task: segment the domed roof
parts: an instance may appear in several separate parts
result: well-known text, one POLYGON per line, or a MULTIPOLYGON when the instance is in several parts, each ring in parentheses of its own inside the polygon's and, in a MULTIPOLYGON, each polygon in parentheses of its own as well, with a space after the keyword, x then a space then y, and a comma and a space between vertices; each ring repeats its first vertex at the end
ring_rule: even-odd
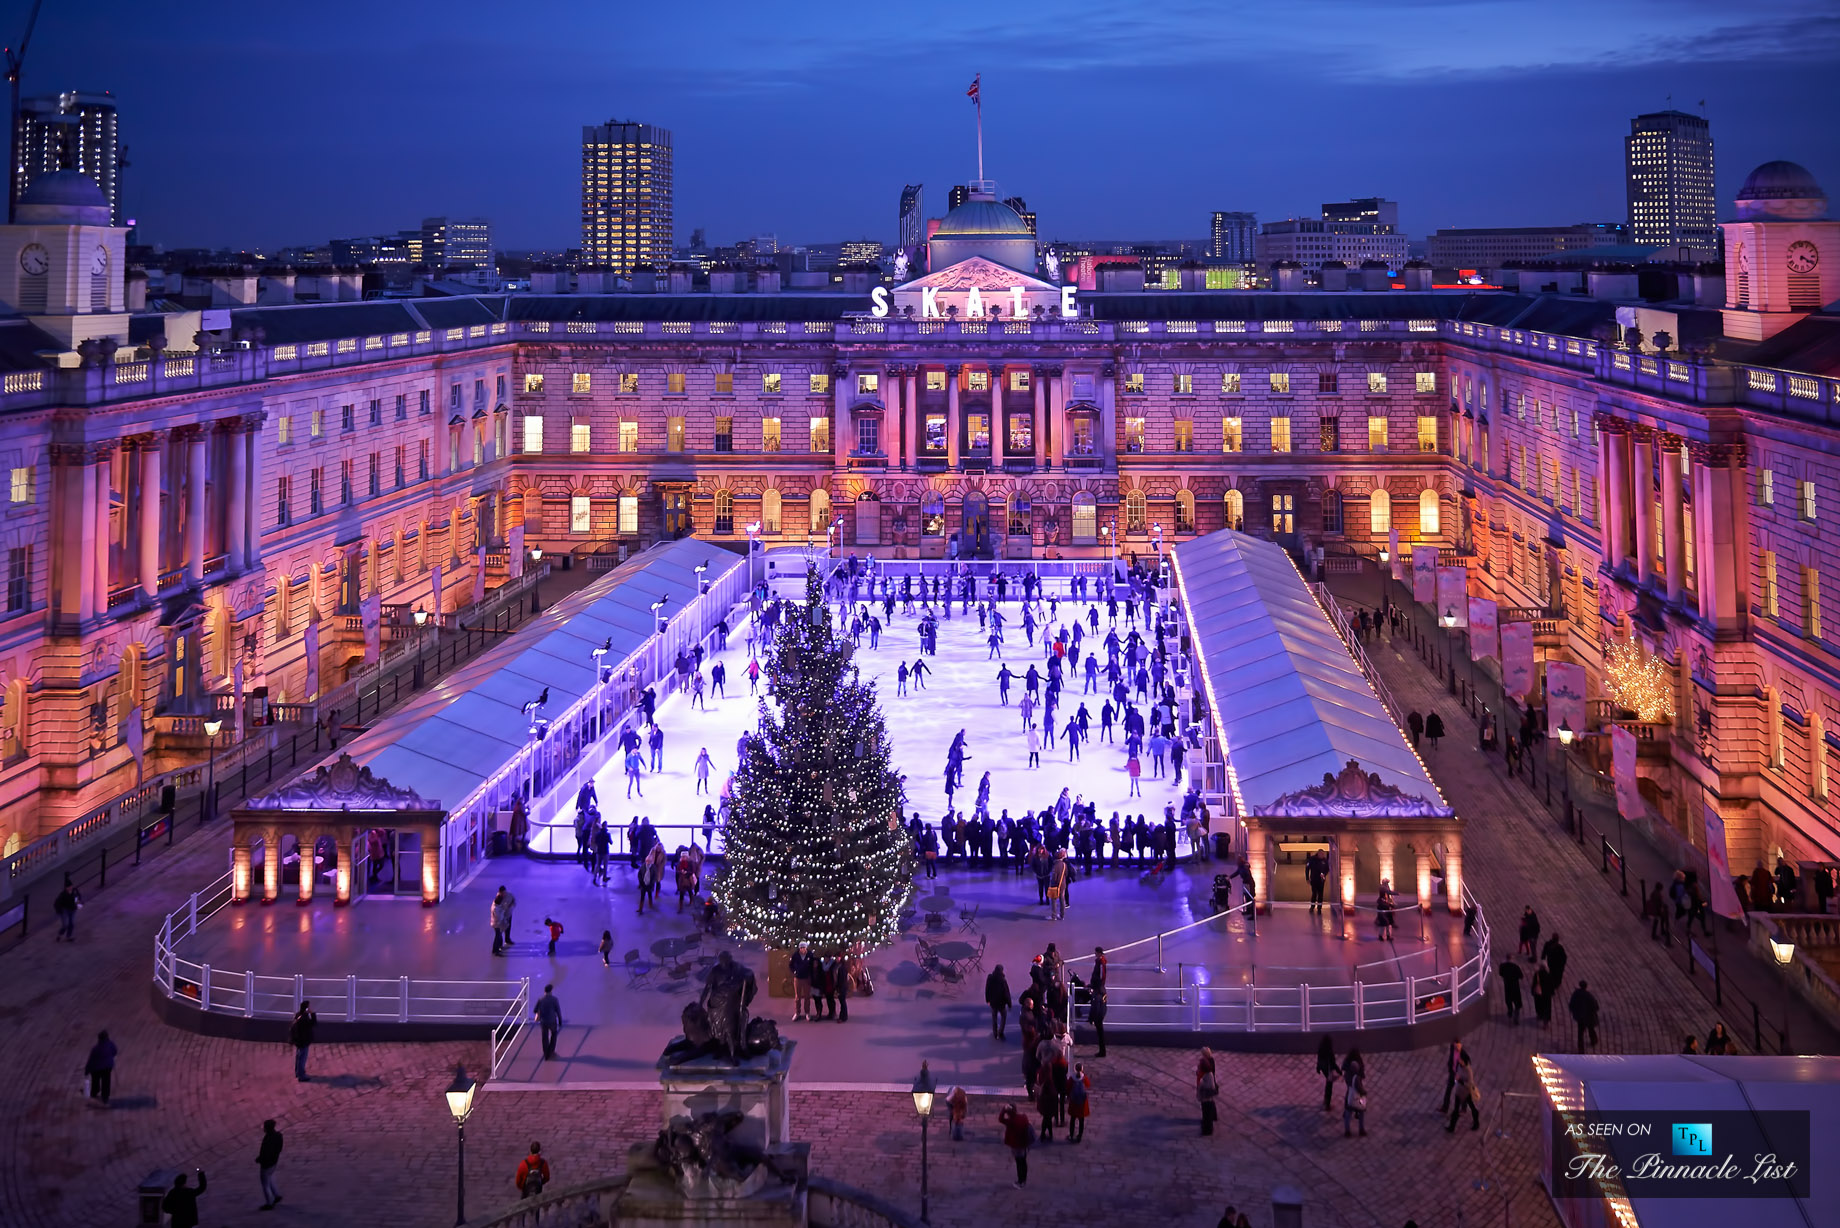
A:
POLYGON ((1016 211, 1008 206, 987 197, 974 197, 947 212, 935 234, 939 236, 1032 236, 1027 224, 1016 211))
POLYGON ((108 225, 110 220, 110 203, 93 179, 75 170, 61 170, 34 177, 17 201, 17 218, 22 223, 66 223, 108 225))
POLYGON ((1736 197, 1739 218, 1749 220, 1807 220, 1824 216, 1828 198, 1810 172, 1799 164, 1784 160, 1774 160, 1760 165, 1750 173, 1736 197))

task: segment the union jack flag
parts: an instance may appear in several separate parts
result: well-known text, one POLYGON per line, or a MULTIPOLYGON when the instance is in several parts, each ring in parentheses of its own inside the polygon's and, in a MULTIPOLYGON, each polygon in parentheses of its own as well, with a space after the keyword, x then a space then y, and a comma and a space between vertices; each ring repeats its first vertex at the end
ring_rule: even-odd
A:
POLYGON ((967 90, 967 97, 971 98, 974 102, 980 100, 980 89, 981 73, 975 76, 973 82, 967 90))

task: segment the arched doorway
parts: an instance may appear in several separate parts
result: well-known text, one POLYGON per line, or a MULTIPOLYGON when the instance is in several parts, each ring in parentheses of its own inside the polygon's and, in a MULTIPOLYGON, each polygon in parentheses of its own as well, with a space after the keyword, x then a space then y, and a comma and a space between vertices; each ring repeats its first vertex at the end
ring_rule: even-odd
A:
POLYGON ((963 502, 963 522, 961 538, 965 555, 973 557, 988 557, 991 553, 989 535, 989 505, 987 497, 982 492, 974 491, 966 493, 963 502))
POLYGON ((880 513, 881 509, 878 496, 872 492, 865 492, 858 496, 855 512, 855 531, 854 544, 860 546, 873 546, 879 544, 880 513))
POLYGON ((691 525, 688 495, 682 491, 667 491, 662 496, 665 535, 669 539, 678 539, 689 535, 691 525))

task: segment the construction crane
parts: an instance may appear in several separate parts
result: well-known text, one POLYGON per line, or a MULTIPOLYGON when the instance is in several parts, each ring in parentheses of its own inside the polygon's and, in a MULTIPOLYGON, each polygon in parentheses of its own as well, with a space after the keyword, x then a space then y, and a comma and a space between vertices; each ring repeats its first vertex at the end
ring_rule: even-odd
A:
POLYGON ((15 213, 21 154, 20 143, 20 82, 23 65, 43 0, 34 0, 18 50, 9 47, 5 49, 6 75, 10 90, 10 155, 8 167, 7 202, 7 222, 11 224, 16 221, 15 213))

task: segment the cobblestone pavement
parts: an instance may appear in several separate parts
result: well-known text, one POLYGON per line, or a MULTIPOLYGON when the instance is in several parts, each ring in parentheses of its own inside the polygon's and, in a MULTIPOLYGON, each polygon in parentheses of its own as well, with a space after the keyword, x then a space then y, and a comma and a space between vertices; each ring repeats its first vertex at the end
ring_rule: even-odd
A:
MULTIPOLYGON (((207 836, 83 911, 76 944, 56 944, 42 931, 0 962, 0 1040, 8 1074, 0 1091, 0 1222, 11 1228, 58 1228, 129 1222, 137 1183, 155 1169, 202 1166, 212 1175, 205 1224, 451 1224, 455 1138, 440 1096, 456 1062, 482 1070, 484 1044, 321 1046, 312 1054, 313 1081, 295 1084, 287 1047, 204 1038, 160 1024, 148 1003, 150 939, 157 916, 223 866, 222 848, 207 836), (96 1028, 107 1027, 121 1047, 113 1109, 92 1108, 78 1090, 82 1060, 96 1028), (262 1118, 276 1116, 288 1139, 278 1179, 286 1200, 275 1214, 260 1216, 254 1157, 262 1118)), ((1339 1113, 1324 1114, 1310 1057, 1226 1055, 1222 1067, 1225 1100, 1219 1134, 1199 1138, 1190 1082, 1191 1051, 1114 1047, 1111 1058, 1093 1063, 1093 1115, 1084 1144, 1053 1143, 1035 1152, 1027 1192, 1011 1189, 1012 1167, 995 1131, 996 1100, 974 1101, 970 1139, 955 1145, 933 1130, 933 1222, 940 1226, 1064 1224, 1101 1213, 1108 1224, 1213 1225, 1226 1203, 1252 1207, 1252 1223, 1268 1226, 1270 1189, 1287 1183, 1305 1192, 1310 1225, 1552 1225, 1558 1223, 1535 1179, 1542 1152, 1530 1054, 1572 1049, 1570 1027, 1509 1026, 1497 1015, 1469 1036, 1487 1103, 1484 1130, 1446 1135, 1435 1110, 1443 1087, 1439 1052, 1370 1055, 1368 1138, 1342 1139, 1339 1113)), ((1523 804, 1468 746, 1453 740, 1426 756, 1440 785, 1466 818, 1466 878, 1509 952, 1520 907, 1531 902, 1571 950, 1565 988, 1589 979, 1603 1001, 1605 1050, 1671 1053, 1687 1031, 1704 1032, 1708 1014, 1678 968, 1649 958, 1646 936, 1613 896, 1587 880, 1553 824, 1528 821, 1523 804)), ((652 1092, 487 1092, 468 1129, 469 1209, 477 1216, 509 1205, 515 1160, 537 1138, 564 1185, 621 1169, 627 1147, 657 1130, 658 1097, 652 1092)), ((920 1131, 904 1094, 800 1092, 793 1096, 794 1135, 812 1142, 817 1171, 917 1210, 920 1131)), ((1402 703, 1455 709, 1422 667, 1380 643, 1374 655, 1402 703)), ((802 1078, 822 1079, 822 1036, 804 1033, 802 1078)), ((905 1054, 889 1054, 889 1083, 911 1077, 905 1054)))

